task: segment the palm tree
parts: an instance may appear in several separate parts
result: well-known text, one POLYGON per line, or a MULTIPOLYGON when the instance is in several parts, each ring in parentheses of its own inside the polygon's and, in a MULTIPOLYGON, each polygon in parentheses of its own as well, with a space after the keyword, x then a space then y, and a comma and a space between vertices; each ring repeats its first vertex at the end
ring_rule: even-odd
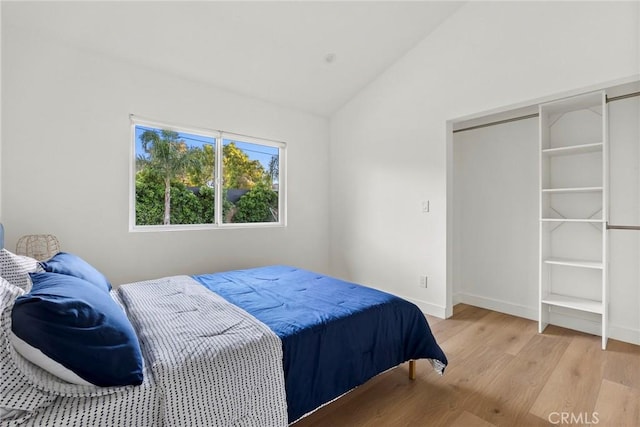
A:
POLYGON ((170 225, 171 185, 171 180, 179 176, 184 174, 188 167, 194 160, 184 142, 180 140, 178 132, 167 130, 145 130, 140 136, 141 145, 147 156, 139 156, 137 159, 139 166, 149 168, 151 172, 157 174, 164 182, 164 214, 163 221, 164 225, 170 225))

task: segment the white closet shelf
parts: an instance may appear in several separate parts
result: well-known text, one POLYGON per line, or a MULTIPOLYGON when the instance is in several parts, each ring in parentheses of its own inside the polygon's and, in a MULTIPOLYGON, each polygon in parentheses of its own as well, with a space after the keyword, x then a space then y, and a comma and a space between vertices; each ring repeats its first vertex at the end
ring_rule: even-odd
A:
POLYGON ((585 219, 563 218, 541 218, 540 221, 543 222, 569 222, 590 223, 604 223, 605 221, 601 219, 585 219))
POLYGON ((606 96, 605 91, 598 91, 539 105, 540 128, 539 139, 539 173, 540 219, 539 332, 556 319, 550 308, 556 306, 600 315, 600 327, 602 339, 602 349, 606 348, 608 333, 608 243, 606 221, 608 217, 608 143, 606 96), (582 274, 588 274, 590 291, 598 293, 584 294, 582 274), (580 259, 583 245, 588 252, 591 259, 580 259), (560 233, 556 232, 561 226, 568 223, 585 225, 566 226, 560 233), (593 227, 601 237, 595 239, 593 227), (557 253, 568 258, 555 257, 557 253), (594 299, 585 299, 586 294, 594 299))
POLYGON ((548 305, 568 308, 578 310, 600 314, 603 314, 603 306, 602 302, 583 298, 572 297, 556 294, 549 294, 542 298, 541 302, 548 305))
POLYGON ((604 143, 600 142, 596 143, 568 146, 553 148, 542 149, 542 154, 549 156, 574 155, 579 154, 602 151, 604 143))
POLYGON ((595 261, 574 259, 564 258, 551 257, 544 260, 544 263, 549 264, 566 266, 586 268, 595 269, 603 269, 603 263, 595 261))
POLYGON ((603 192, 603 187, 576 187, 574 188, 552 188, 542 189, 542 192, 547 194, 570 193, 578 193, 599 192, 603 192))

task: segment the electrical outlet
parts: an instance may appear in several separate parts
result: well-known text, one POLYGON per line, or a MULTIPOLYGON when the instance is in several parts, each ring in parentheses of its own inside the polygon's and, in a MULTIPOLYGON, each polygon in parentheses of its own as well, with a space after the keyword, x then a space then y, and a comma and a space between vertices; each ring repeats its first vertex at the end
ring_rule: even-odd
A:
POLYGON ((424 276, 420 276, 420 287, 427 288, 428 279, 426 275, 424 276))

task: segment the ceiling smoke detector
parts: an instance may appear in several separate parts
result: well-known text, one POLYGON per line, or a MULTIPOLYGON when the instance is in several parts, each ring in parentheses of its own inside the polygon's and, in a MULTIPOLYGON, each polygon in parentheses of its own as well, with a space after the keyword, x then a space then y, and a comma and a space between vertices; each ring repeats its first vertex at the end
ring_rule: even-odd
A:
POLYGON ((324 58, 326 63, 330 64, 334 62, 336 58, 336 54, 334 53, 328 53, 324 58))

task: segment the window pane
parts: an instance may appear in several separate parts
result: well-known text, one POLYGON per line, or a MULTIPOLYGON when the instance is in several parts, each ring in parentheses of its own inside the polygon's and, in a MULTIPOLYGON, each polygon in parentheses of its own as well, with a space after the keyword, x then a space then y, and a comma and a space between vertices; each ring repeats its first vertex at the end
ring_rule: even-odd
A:
POLYGON ((235 140, 223 139, 223 223, 252 223, 279 222, 279 148, 270 146, 235 140))
POLYGON ((207 136, 167 130, 141 125, 135 125, 135 145, 136 167, 135 185, 136 205, 136 225, 201 224, 214 224, 215 138, 207 136))

